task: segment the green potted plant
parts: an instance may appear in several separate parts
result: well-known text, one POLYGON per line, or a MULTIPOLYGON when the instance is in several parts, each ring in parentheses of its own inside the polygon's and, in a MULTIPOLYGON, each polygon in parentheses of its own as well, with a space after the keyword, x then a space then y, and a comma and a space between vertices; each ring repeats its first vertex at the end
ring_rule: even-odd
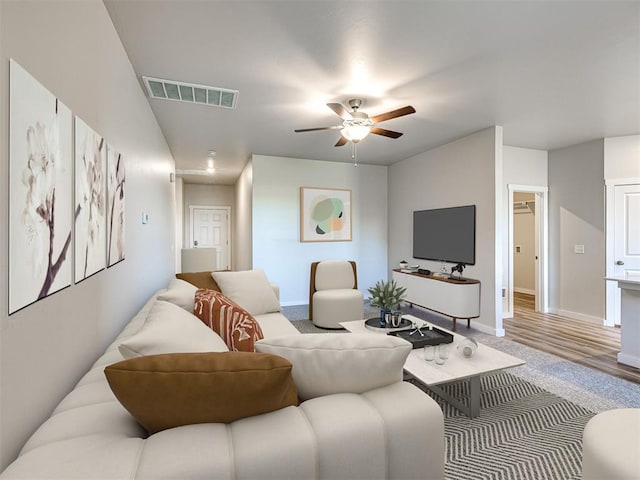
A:
POLYGON ((405 287, 398 286, 395 280, 389 281, 383 281, 381 280, 376 282, 375 286, 368 288, 368 291, 371 296, 371 306, 380 308, 380 322, 382 326, 385 322, 385 314, 398 309, 405 295, 406 289, 405 287))

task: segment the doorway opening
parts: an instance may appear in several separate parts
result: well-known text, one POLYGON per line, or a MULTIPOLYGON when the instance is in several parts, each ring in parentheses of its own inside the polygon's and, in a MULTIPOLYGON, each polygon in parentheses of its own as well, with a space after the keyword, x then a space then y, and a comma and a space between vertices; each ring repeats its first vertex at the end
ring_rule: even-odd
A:
POLYGON ((541 186, 510 185, 508 187, 508 213, 509 225, 508 258, 509 269, 508 276, 508 309, 504 316, 508 318, 513 317, 514 310, 515 276, 515 267, 516 263, 521 269, 528 268, 532 269, 530 273, 519 271, 524 277, 533 276, 527 286, 518 288, 521 292, 534 296, 534 310, 543 313, 548 313, 548 204, 547 200, 548 188, 541 186), (516 224, 532 230, 530 239, 525 233, 525 241, 529 243, 516 245, 514 241, 516 224), (531 262, 521 262, 527 253, 532 257, 531 262), (529 227, 524 226, 527 222, 521 220, 531 220, 529 227), (529 215, 529 217, 519 217, 519 215, 529 215), (523 267, 526 263, 530 267, 523 267))

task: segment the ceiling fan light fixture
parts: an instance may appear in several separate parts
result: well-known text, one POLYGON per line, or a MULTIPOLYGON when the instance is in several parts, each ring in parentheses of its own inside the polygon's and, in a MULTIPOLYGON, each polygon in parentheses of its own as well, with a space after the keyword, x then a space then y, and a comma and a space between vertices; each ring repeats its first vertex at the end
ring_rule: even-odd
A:
POLYGON ((370 133, 371 127, 363 125, 351 125, 345 127, 341 130, 341 134, 348 140, 357 143, 363 139, 370 133))

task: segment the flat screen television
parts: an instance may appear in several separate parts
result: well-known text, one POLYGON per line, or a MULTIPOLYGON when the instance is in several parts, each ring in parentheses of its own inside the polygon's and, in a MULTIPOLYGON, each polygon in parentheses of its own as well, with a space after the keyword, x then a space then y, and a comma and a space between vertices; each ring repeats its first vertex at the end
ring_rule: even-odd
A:
POLYGON ((470 265, 475 265, 475 219, 476 205, 471 205, 464 206, 414 211, 413 222, 413 254, 414 258, 470 265))

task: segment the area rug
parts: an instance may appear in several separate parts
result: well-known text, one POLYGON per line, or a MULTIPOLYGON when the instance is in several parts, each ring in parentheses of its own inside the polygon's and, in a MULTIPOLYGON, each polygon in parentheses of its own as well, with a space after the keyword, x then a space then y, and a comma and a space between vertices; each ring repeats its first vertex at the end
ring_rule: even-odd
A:
MULTIPOLYGON (((585 425, 595 413, 590 409, 550 392, 520 376, 504 372, 482 378, 481 412, 479 417, 471 420, 415 380, 408 379, 437 401, 443 410, 445 420, 446 480, 577 480, 581 479, 582 445, 582 433, 585 425)), ((284 312, 298 330, 304 333, 325 333, 329 330, 316 328, 306 317, 306 306, 286 307, 284 312)), ((462 382, 441 386, 448 393, 464 402, 468 395, 467 383, 462 382)))
MULTIPOLYGON (((581 478, 582 434, 585 425, 594 413, 585 408, 553 394, 517 376, 506 372, 481 378, 482 391, 480 416, 471 420, 414 380, 409 380, 435 399, 440 405, 445 416, 446 478, 450 480, 483 479, 518 480, 577 480, 581 478)), ((467 383, 455 383, 442 387, 450 394, 461 400, 468 397, 467 383)))

